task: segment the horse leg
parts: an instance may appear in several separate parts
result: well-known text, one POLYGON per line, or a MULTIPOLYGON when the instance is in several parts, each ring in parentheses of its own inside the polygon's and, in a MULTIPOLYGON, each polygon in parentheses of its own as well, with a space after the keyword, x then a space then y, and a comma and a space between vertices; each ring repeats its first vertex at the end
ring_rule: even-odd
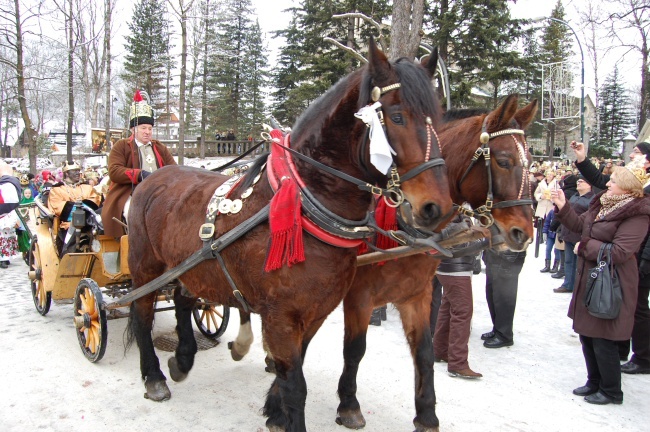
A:
POLYGON ((231 351, 232 359, 239 362, 249 351, 254 339, 251 327, 251 314, 240 309, 239 308, 240 322, 240 326, 238 334, 235 341, 228 342, 228 347, 231 351))
POLYGON ((356 381, 359 365, 366 352, 366 335, 373 306, 369 299, 362 301, 352 296, 351 290, 343 301, 345 330, 343 354, 344 358, 344 368, 338 384, 338 392, 340 403, 337 409, 336 423, 351 429, 359 429, 364 427, 366 423, 361 411, 359 402, 356 397, 357 387, 356 381))
POLYGON ((439 432, 439 420, 436 415, 435 410, 436 399, 434 386, 433 365, 433 346, 429 320, 431 299, 430 283, 426 283, 428 287, 416 296, 410 298, 408 302, 396 305, 400 313, 406 337, 409 344, 415 368, 415 398, 416 416, 413 421, 417 432, 439 432))
POLYGON ((196 353, 198 351, 191 320, 191 315, 197 299, 183 295, 184 288, 180 280, 174 292, 175 313, 177 322, 176 330, 179 342, 174 356, 169 358, 168 365, 171 378, 177 382, 183 381, 187 376, 193 365, 196 353))
POLYGON ((129 321, 129 328, 131 333, 135 339, 140 351, 140 366, 142 377, 145 382, 146 393, 143 397, 156 401, 163 401, 171 398, 171 393, 165 382, 166 378, 160 368, 159 360, 155 353, 152 337, 152 330, 154 314, 154 303, 157 293, 153 292, 132 302, 129 321))
MULTIPOLYGON (((293 337, 289 337, 285 334, 272 337, 263 324, 263 336, 269 349, 269 354, 274 360, 276 377, 268 393, 263 412, 268 418, 266 424, 271 432, 302 432, 306 430, 304 412, 307 393, 307 389, 302 367, 309 343, 326 318, 325 317, 311 323, 302 336, 302 342, 297 344, 301 337, 299 330, 294 330, 293 337)), ((287 328, 297 329, 300 325, 296 324, 287 328)))

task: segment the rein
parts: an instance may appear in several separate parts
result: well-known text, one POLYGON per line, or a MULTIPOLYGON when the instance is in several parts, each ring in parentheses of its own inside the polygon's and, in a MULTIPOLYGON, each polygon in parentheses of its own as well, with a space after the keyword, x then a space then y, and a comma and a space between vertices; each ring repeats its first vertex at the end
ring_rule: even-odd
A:
POLYGON ((487 124, 488 116, 486 116, 483 123, 480 138, 481 146, 476 150, 468 167, 461 178, 458 184, 459 190, 462 183, 472 169, 477 163, 479 158, 483 156, 487 173, 488 181, 488 189, 485 204, 475 209, 470 210, 459 206, 458 208, 460 212, 468 216, 476 218, 479 224, 484 227, 491 227, 494 223, 494 218, 492 214, 492 209, 497 209, 534 204, 531 198, 522 198, 524 190, 528 177, 528 172, 526 160, 527 144, 524 137, 524 145, 517 141, 514 135, 525 135, 524 131, 520 129, 506 129, 491 133, 487 133, 487 124), (490 163, 491 156, 489 144, 490 139, 505 135, 511 135, 521 160, 523 168, 521 184, 517 199, 513 200, 506 200, 494 203, 492 175, 490 163))

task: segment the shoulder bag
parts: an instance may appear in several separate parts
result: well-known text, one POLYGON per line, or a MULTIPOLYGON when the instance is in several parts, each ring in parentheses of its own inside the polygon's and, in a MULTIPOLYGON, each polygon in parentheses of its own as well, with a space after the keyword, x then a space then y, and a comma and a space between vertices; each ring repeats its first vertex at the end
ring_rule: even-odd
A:
POLYGON ((611 259, 611 243, 603 243, 600 248, 596 267, 590 269, 588 275, 584 303, 589 313, 593 316, 603 319, 614 319, 618 317, 622 301, 622 292, 618 275, 611 259))

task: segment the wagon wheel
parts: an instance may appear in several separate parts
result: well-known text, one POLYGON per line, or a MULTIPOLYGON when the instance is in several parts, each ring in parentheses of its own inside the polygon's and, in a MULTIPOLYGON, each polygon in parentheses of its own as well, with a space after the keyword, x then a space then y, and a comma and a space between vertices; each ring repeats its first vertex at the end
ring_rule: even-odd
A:
POLYGON ((200 332, 207 337, 211 339, 216 339, 225 333, 229 320, 229 307, 222 305, 208 303, 199 298, 196 303, 192 312, 194 320, 200 332))
POLYGON ((106 349, 107 337, 107 323, 106 314, 103 304, 103 299, 102 294, 96 282, 88 277, 80 281, 77 287, 74 299, 74 322, 79 343, 82 351, 87 359, 93 363, 99 361, 104 355, 106 349))
POLYGON ((31 283, 31 292, 35 307, 38 313, 44 316, 49 312, 51 304, 51 292, 45 290, 45 286, 43 276, 40 250, 36 236, 32 240, 28 254, 28 261, 29 271, 28 275, 31 283))

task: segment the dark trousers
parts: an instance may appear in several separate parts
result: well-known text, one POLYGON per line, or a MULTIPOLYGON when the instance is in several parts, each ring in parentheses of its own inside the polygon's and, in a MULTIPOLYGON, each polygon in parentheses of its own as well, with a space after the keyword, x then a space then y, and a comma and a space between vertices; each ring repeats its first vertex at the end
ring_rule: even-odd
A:
POLYGON ((586 385, 594 389, 598 388, 600 392, 612 399, 623 401, 623 393, 621 389, 621 371, 617 343, 611 340, 599 338, 593 338, 580 335, 580 340, 587 369, 587 374, 588 380, 586 385))
POLYGON ((637 306, 635 310, 635 317, 632 335, 632 345, 633 355, 631 361, 642 367, 650 367, 650 310, 649 306, 650 286, 638 286, 638 295, 637 306))
POLYGON ((525 260, 526 252, 495 252, 487 248, 482 255, 486 266, 486 297, 493 325, 493 331, 504 340, 513 341, 513 323, 516 304, 518 285, 518 278, 525 260))
POLYGON ((458 276, 437 274, 437 278, 443 284, 444 290, 436 324, 435 335, 433 339, 434 355, 438 358, 448 359, 448 368, 451 372, 468 368, 468 344, 470 333, 470 326, 473 313, 473 305, 471 276, 458 276))

